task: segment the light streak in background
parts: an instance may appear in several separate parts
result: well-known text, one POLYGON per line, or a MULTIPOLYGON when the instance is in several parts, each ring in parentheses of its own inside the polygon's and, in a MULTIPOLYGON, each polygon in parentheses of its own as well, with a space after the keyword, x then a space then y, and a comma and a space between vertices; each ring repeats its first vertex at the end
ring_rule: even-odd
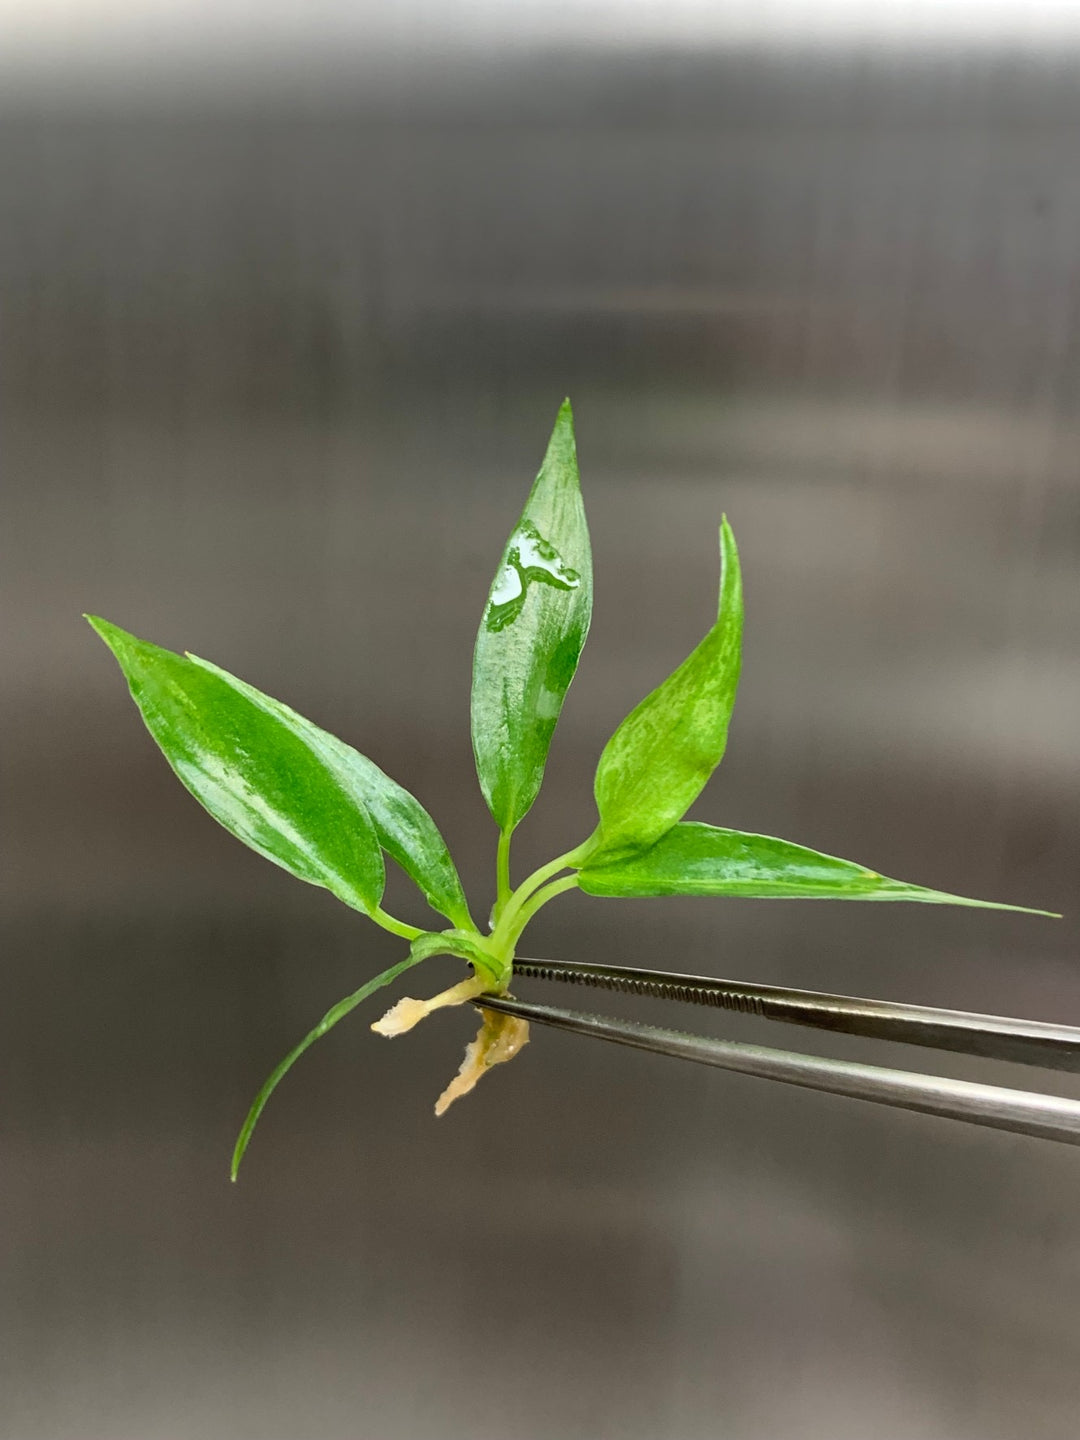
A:
POLYGON ((640 46, 842 44, 999 46, 1006 43, 1037 47, 1080 37, 1080 0, 407 0, 163 0, 0 0, 0 67, 37 60, 74 66, 147 59, 178 62, 227 48, 233 60, 258 59, 298 47, 309 56, 340 55, 343 46, 351 57, 416 49, 467 54, 505 48, 560 45, 608 49, 640 46))

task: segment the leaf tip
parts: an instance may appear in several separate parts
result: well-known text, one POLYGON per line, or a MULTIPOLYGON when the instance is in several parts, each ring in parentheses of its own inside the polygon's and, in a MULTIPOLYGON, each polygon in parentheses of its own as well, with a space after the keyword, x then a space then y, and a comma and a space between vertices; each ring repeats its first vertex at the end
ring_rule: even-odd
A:
POLYGON ((99 637, 115 655, 118 655, 119 649, 134 641, 135 637, 131 635, 120 627, 96 615, 85 613, 83 617, 99 637))
POLYGON ((722 516, 719 532, 720 566, 721 570, 720 585, 719 612, 721 616, 729 608, 740 617, 739 622, 741 626, 742 590, 741 570, 738 547, 734 534, 725 512, 722 516))
POLYGON ((236 1143, 230 1164, 230 1183, 237 1183, 239 1170, 246 1148, 249 1136, 242 1131, 236 1143))
POLYGON ((552 439, 561 436, 575 442, 574 420, 571 402, 569 397, 565 397, 559 408, 553 429, 552 439))
POLYGON ((987 909, 1059 919, 1063 918, 1062 914, 1035 907, 1017 905, 1004 902, 986 900, 910 885, 903 882, 895 881, 885 883, 894 886, 897 897, 903 899, 924 900, 931 903, 952 904, 970 908, 987 909))

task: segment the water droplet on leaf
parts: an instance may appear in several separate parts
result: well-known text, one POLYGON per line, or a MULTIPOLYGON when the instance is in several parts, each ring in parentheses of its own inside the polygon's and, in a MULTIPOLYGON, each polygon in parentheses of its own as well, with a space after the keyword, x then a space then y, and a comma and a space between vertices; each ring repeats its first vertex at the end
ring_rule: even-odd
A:
POLYGON ((524 520, 512 536, 507 551, 507 558, 493 585, 485 620, 487 630, 497 632, 513 623, 521 613, 527 600, 530 584, 539 583, 566 591, 577 589, 580 584, 580 573, 565 563, 555 546, 545 539, 531 522, 524 520))

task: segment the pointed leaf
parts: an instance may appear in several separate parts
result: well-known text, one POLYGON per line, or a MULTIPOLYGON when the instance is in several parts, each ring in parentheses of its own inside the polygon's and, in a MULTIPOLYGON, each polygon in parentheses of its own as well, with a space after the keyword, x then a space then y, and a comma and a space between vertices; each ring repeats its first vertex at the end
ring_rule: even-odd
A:
POLYGON ((599 863, 648 848, 682 818, 723 756, 740 673, 743 612, 741 576, 735 539, 725 517, 719 533, 722 565, 717 622, 686 660, 624 719, 605 747, 596 771, 595 792, 600 819, 591 862, 599 863))
POLYGON ((148 728, 180 780, 224 827, 250 847, 299 878, 325 887, 351 907, 370 913, 378 907, 385 881, 382 854, 372 821, 360 800, 312 745, 304 727, 269 709, 218 671, 141 640, 98 617, 86 617, 116 657, 148 728))
POLYGON ((693 895, 926 902, 1048 914, 1052 913, 962 897, 889 879, 860 865, 775 838, 686 821, 674 827, 648 851, 614 863, 581 869, 578 876, 580 888, 597 896, 639 897, 669 895, 693 895))
POLYGON ((304 737, 308 744, 350 793, 354 794, 369 814, 382 847, 416 883, 433 909, 463 928, 475 930, 458 873, 437 826, 421 803, 382 771, 373 761, 285 705, 197 656, 189 656, 192 662, 222 679, 227 684, 304 737))
POLYGON ((389 968, 368 982, 355 992, 337 1003, 272 1072, 258 1093, 244 1122, 235 1145, 231 1169, 231 1178, 235 1182, 240 1164, 258 1120, 270 1096, 289 1069, 311 1045, 373 993, 391 982, 404 972, 426 959, 431 952, 423 949, 417 950, 414 945, 409 956, 389 968))
POLYGON ((539 792, 551 738, 590 625, 592 597, 591 549, 580 491, 571 407, 567 400, 560 409, 543 463, 521 517, 508 542, 490 592, 476 642, 472 692, 472 736, 478 776, 488 807, 501 830, 510 831, 528 811, 539 792))

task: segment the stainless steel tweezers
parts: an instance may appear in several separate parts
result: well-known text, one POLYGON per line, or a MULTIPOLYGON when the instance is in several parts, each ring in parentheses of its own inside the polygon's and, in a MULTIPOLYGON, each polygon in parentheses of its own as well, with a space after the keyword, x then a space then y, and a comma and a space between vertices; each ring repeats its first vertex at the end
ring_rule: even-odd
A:
MULTIPOLYGON (((514 977, 547 980, 731 1010, 783 1022, 1063 1071, 1080 1072, 1080 1027, 641 969, 530 959, 515 959, 514 977)), ((1080 1100, 783 1051, 523 1002, 509 996, 484 996, 473 1002, 478 1006, 583 1035, 790 1084, 1027 1135, 1080 1145, 1080 1100)))

